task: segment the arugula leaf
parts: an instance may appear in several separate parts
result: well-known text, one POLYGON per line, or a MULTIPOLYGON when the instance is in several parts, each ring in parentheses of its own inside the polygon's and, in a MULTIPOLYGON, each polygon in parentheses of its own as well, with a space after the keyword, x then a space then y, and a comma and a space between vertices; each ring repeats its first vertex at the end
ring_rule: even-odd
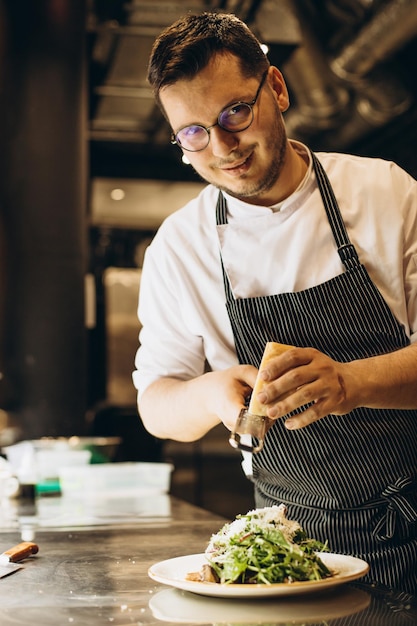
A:
POLYGON ((259 583, 268 584, 301 581, 321 580, 333 574, 322 561, 317 553, 327 549, 326 545, 314 539, 310 539, 299 525, 288 521, 283 516, 281 507, 272 507, 250 512, 245 516, 237 516, 238 523, 226 524, 212 539, 206 552, 208 562, 219 578, 220 582, 225 584, 236 583, 259 583), (270 514, 270 509, 279 514, 276 520, 270 514))

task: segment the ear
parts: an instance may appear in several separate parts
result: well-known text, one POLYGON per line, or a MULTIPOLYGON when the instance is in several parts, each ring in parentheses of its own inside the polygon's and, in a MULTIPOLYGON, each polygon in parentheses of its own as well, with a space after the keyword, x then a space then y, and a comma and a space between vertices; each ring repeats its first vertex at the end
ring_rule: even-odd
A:
POLYGON ((271 88, 275 94, 279 108, 283 112, 288 109, 290 104, 289 100, 289 96, 285 81, 281 72, 275 66, 271 66, 268 71, 268 81, 271 88))

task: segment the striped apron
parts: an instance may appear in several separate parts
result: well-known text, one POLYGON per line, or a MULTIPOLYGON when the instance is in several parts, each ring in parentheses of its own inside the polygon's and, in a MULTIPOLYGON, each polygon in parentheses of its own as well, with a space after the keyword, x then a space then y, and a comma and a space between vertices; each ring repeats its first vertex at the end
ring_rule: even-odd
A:
MULTIPOLYGON (((300 430, 290 431, 285 428, 285 417, 276 421, 268 431, 262 451, 252 457, 256 507, 263 507, 283 502, 287 505, 290 518, 298 521, 310 536, 327 543, 331 552, 356 555, 372 565, 367 581, 375 581, 415 594, 417 586, 417 410, 372 409, 359 408, 346 415, 330 415, 300 430)), ((314 347, 341 363, 397 350, 409 344, 409 339, 367 273, 349 239, 332 187, 317 157, 312 153, 314 170, 325 209, 345 272, 321 284, 303 291, 251 298, 235 299, 222 261, 227 311, 231 322, 239 363, 259 366, 266 342, 273 341, 304 347, 314 347)), ((216 211, 217 224, 227 224, 227 204, 220 191, 216 211)))

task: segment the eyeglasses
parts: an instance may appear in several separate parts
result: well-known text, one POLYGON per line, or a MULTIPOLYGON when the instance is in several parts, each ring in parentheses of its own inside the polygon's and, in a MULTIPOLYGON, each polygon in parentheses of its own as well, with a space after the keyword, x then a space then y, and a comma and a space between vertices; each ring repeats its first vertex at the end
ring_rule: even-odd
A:
POLYGON ((250 102, 244 102, 238 101, 222 109, 218 116, 216 123, 209 127, 205 127, 201 125, 195 124, 183 127, 171 136, 171 143, 178 145, 186 151, 195 152, 203 150, 207 147, 210 141, 210 129, 218 125, 222 129, 232 133, 240 132, 247 129, 252 123, 254 118, 253 108, 258 98, 266 78, 268 71, 266 70, 263 75, 254 99, 250 102))

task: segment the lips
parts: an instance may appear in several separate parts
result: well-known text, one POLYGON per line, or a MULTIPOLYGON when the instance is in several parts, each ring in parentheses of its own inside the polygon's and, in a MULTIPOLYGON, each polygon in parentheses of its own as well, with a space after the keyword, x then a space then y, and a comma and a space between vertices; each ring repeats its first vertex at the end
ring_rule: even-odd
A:
POLYGON ((232 165, 228 165, 227 167, 221 167, 222 171, 232 174, 238 174, 247 172, 251 164, 252 160, 252 153, 248 157, 240 161, 239 161, 232 165))

